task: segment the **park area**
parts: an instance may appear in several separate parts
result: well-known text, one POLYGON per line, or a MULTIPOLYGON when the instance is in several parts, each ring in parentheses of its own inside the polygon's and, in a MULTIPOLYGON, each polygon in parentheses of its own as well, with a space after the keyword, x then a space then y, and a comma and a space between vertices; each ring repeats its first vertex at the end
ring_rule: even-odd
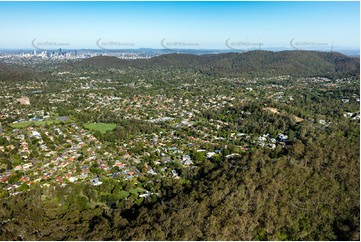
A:
POLYGON ((116 124, 99 123, 89 123, 84 125, 85 127, 85 128, 95 131, 99 131, 103 134, 114 129, 115 129, 116 125, 116 124))

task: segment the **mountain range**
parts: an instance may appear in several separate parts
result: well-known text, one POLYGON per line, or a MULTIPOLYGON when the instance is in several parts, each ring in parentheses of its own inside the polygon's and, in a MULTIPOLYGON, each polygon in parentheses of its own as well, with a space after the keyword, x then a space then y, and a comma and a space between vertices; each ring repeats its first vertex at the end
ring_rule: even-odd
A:
POLYGON ((324 76, 329 77, 337 75, 350 75, 359 76, 360 68, 360 62, 359 58, 351 57, 335 52, 297 51, 283 51, 279 52, 265 51, 251 51, 242 53, 230 53, 201 55, 181 54, 170 54, 162 55, 148 59, 126 60, 114 57, 102 56, 98 56, 70 64, 72 68, 93 68, 97 69, 122 68, 133 68, 145 70, 150 69, 184 69, 197 71, 209 75, 215 76, 246 77, 283 75, 302 76, 324 76))
MULTIPOLYGON (((356 57, 351 57, 335 52, 299 51, 283 51, 277 52, 256 50, 242 53, 229 53, 200 55, 184 54, 168 54, 162 55, 148 59, 127 60, 109 56, 99 56, 86 59, 80 61, 57 64, 56 68, 60 70, 73 70, 92 69, 97 70, 120 69, 157 70, 170 70, 175 69, 192 71, 202 73, 209 76, 226 77, 267 77, 284 75, 299 76, 303 77, 322 76, 326 77, 353 76, 359 77, 360 73, 360 59, 356 57)), ((23 66, 11 64, 0 63, 0 79, 6 79, 19 80, 24 78, 34 70, 23 66)))

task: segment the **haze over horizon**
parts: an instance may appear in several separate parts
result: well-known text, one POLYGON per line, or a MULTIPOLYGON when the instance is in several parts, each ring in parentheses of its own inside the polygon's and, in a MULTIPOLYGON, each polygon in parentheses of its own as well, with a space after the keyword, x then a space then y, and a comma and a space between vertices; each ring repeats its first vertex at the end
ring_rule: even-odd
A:
POLYGON ((360 38, 359 9, 359 2, 0 2, 0 21, 7 23, 0 28, 3 37, 0 41, 0 49, 34 49, 34 46, 45 49, 133 49, 146 48, 161 49, 165 48, 174 49, 264 49, 281 48, 313 50, 350 49, 359 49, 360 38))

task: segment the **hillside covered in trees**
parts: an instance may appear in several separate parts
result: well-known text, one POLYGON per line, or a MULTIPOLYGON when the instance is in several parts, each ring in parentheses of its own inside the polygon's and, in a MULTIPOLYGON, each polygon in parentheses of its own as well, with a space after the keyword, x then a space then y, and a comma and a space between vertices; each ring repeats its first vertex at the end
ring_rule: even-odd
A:
POLYGON ((20 82, 23 82, 28 80, 32 77, 32 73, 30 68, 19 65, 12 64, 8 64, 0 62, 0 81, 20 82))
POLYGON ((189 69, 214 76, 251 77, 260 77, 280 75, 288 75, 309 77, 312 76, 321 76, 332 77, 330 76, 349 74, 358 75, 360 62, 358 58, 349 57, 339 53, 333 52, 299 51, 283 51, 279 52, 263 51, 251 51, 242 53, 231 53, 208 55, 170 54, 163 55, 144 60, 123 60, 113 57, 100 56, 91 58, 74 64, 73 67, 78 68, 87 68, 92 67, 96 69, 123 68, 152 69, 170 69, 174 68, 189 69))

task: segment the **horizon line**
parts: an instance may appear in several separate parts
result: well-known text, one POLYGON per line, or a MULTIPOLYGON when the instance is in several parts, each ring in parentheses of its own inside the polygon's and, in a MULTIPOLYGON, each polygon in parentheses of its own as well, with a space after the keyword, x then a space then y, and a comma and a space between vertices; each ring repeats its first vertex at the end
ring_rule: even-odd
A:
POLYGON ((331 48, 311 49, 313 48, 298 49, 291 47, 272 47, 260 48, 238 49, 234 49, 224 48, 226 49, 218 48, 205 48, 199 49, 191 48, 187 49, 183 48, 176 49, 175 47, 174 49, 168 48, 157 48, 145 47, 133 48, 115 49, 111 49, 89 48, 61 48, 47 49, 25 48, 0 48, 0 50, 17 50, 40 51, 50 51, 61 50, 59 49, 66 51, 66 50, 70 51, 81 50, 94 50, 103 52, 112 51, 136 50, 141 50, 146 49, 151 50, 174 51, 241 51, 258 50, 262 51, 263 50, 278 49, 289 50, 320 51, 324 51, 331 50, 329 51, 341 50, 360 50, 360 47, 335 47, 334 45, 333 50, 329 49, 331 48))

